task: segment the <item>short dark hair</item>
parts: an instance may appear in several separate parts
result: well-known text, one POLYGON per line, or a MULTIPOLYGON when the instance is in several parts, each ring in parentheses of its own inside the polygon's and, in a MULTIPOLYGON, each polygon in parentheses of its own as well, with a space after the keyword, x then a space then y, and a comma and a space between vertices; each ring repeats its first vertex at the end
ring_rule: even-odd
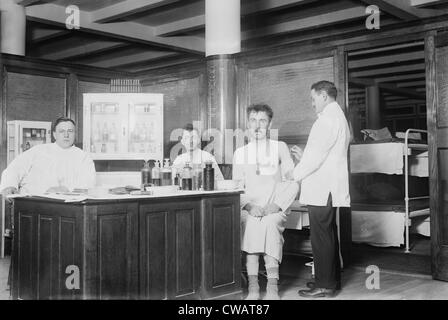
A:
POLYGON ((190 132, 192 132, 194 129, 198 134, 199 136, 200 134, 199 129, 193 126, 193 124, 189 123, 187 123, 183 128, 183 130, 190 132))
POLYGON ((55 132, 58 124, 64 122, 71 122, 75 127, 76 125, 76 124, 74 120, 70 118, 66 117, 58 117, 54 122, 52 128, 52 132, 55 132))
POLYGON ((265 112, 269 118, 270 122, 272 120, 273 116, 273 111, 271 107, 269 105, 265 104, 251 104, 247 109, 247 115, 249 118, 250 113, 254 112, 256 113, 261 112, 265 112))
POLYGON ((338 98, 337 97, 337 89, 333 83, 329 81, 327 81, 323 80, 325 81, 320 81, 315 83, 311 86, 311 90, 315 90, 316 92, 320 94, 322 92, 320 91, 325 91, 327 94, 328 95, 334 99, 338 98))

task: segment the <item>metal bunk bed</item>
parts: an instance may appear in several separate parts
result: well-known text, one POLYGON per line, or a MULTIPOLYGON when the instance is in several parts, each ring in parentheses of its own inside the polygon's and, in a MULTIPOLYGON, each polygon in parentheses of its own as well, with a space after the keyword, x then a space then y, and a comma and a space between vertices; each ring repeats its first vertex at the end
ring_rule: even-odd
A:
MULTIPOLYGON (((428 151, 428 144, 409 144, 409 132, 416 132, 423 133, 427 134, 427 130, 413 129, 407 129, 405 135, 405 162, 404 166, 405 174, 404 172, 405 178, 405 235, 405 252, 408 253, 410 252, 409 236, 410 221, 410 217, 409 202, 413 200, 425 199, 429 199, 429 195, 427 196, 413 197, 409 197, 409 156, 412 150, 428 151)), ((412 212, 414 217, 422 215, 429 215, 429 208, 430 207, 418 210, 412 212)))
MULTIPOLYGON (((411 218, 429 215, 429 203, 424 199, 429 199, 429 195, 414 197, 409 197, 409 175, 415 175, 422 177, 428 177, 428 171, 427 154, 422 157, 421 155, 428 151, 428 145, 420 143, 410 143, 409 134, 414 132, 427 134, 427 130, 413 129, 409 129, 405 131, 404 141, 373 142, 351 145, 350 162, 351 173, 379 173, 404 175, 404 206, 396 203, 391 204, 367 203, 352 203, 352 211, 355 215, 358 212, 381 212, 385 213, 389 211, 396 213, 403 213, 405 234, 404 242, 405 246, 405 253, 410 253, 410 243, 409 238, 411 223, 411 218), (401 160, 391 164, 389 159, 395 159, 390 154, 386 154, 387 151, 381 152, 382 149, 387 150, 395 150, 395 158, 401 160), (415 172, 410 172, 410 159, 415 160, 412 167, 413 171, 418 170, 415 172), (372 164, 377 160, 377 164, 372 164), (382 167, 386 164, 387 168, 382 167), (363 164, 360 162, 367 162, 363 164)), ((368 218, 377 219, 372 216, 368 218)))

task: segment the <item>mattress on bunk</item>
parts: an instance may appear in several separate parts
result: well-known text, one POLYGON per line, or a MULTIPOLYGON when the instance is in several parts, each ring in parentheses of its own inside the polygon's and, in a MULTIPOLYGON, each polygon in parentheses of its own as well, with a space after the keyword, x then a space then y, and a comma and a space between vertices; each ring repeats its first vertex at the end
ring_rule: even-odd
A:
MULTIPOLYGON (((404 201, 390 201, 387 203, 355 203, 351 205, 352 213, 352 241, 359 243, 367 243, 375 246, 386 247, 398 247, 404 244, 405 216, 405 206, 404 201)), ((429 199, 419 200, 411 201, 410 206, 411 217, 413 212, 417 213, 418 218, 411 219, 411 230, 429 237, 429 199)))
MULTIPOLYGON (((395 142, 377 143, 350 144, 350 167, 351 173, 373 173, 398 174, 400 175, 404 173, 404 159, 403 157, 406 153, 405 144, 401 142, 393 141, 395 142)), ((420 154, 409 157, 409 175, 413 176, 426 177, 428 176, 428 152, 424 150, 427 145, 421 144, 414 144, 413 146, 417 149, 424 149, 420 154)))

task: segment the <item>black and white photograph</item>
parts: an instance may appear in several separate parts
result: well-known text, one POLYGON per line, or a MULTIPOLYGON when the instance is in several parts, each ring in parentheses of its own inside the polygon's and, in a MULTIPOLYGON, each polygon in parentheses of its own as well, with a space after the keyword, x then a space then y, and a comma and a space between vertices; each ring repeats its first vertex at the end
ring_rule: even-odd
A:
POLYGON ((344 301, 448 300, 448 0, 0 0, 0 300, 135 300, 176 302, 165 310, 180 318, 271 317, 283 304, 344 301))

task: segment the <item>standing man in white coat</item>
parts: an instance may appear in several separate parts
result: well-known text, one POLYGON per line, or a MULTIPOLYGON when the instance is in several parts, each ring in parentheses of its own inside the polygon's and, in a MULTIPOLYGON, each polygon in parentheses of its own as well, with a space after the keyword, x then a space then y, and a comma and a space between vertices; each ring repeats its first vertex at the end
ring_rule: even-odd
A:
POLYGON ((301 181, 300 203, 307 204, 309 212, 311 240, 315 272, 315 282, 307 284, 309 289, 298 291, 301 296, 311 298, 333 296, 336 290, 340 288, 340 270, 339 247, 336 220, 336 207, 350 207, 348 166, 347 157, 350 138, 349 126, 343 111, 336 101, 337 90, 334 84, 328 81, 321 81, 312 85, 311 90, 312 105, 318 116, 312 127, 307 143, 300 161, 293 170, 293 177, 295 181, 301 181))

